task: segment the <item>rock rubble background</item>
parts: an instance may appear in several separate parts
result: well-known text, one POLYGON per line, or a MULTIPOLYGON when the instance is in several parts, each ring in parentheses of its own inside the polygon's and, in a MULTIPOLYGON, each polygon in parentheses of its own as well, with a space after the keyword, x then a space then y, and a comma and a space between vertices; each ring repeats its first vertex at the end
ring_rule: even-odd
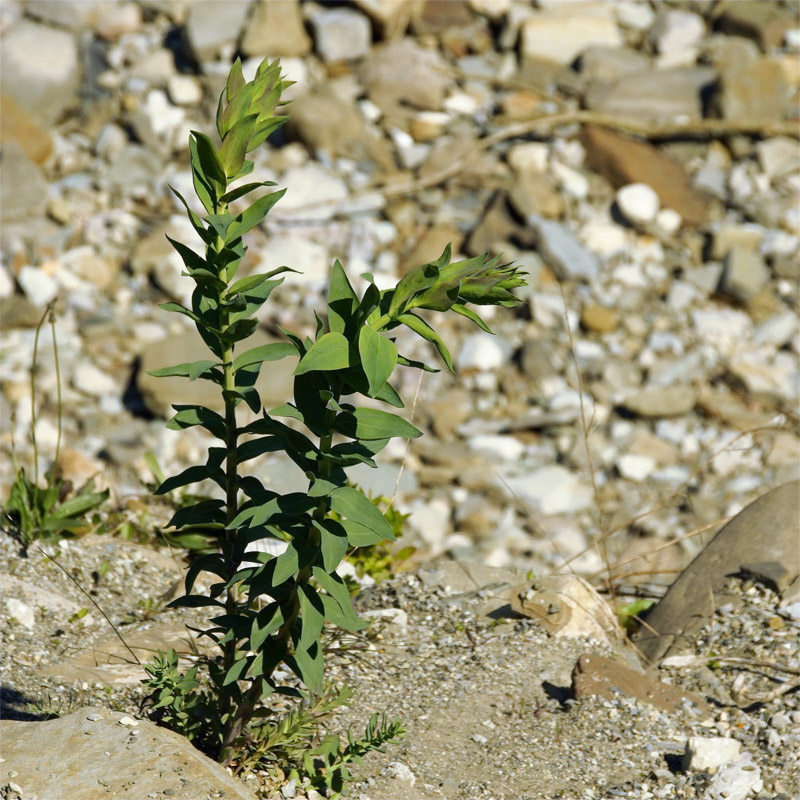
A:
MULTIPOLYGON (((767 490, 798 478, 798 293, 800 25, 797 2, 519 2, 515 0, 360 0, 345 3, 152 0, 109 2, 26 1, 0 4, 0 211, 0 491, 5 498, 13 479, 12 447, 20 464, 31 466, 29 377, 36 325, 49 301, 55 300, 64 411, 60 468, 76 486, 95 475, 130 519, 163 524, 169 512, 147 502, 148 450, 168 475, 202 459, 208 442, 192 430, 178 435, 163 428, 171 402, 219 402, 203 385, 147 377, 147 370, 204 356, 195 333, 156 304, 186 298, 190 285, 163 234, 194 244, 193 233, 167 187, 192 195, 186 142, 191 128, 210 132, 216 99, 236 53, 251 73, 264 55, 279 57, 293 81, 290 125, 256 155, 255 177, 289 187, 285 198, 251 239, 245 270, 296 267, 265 311, 258 337, 275 338, 278 325, 310 332, 334 257, 354 276, 368 270, 385 287, 450 243, 461 256, 499 252, 525 266, 531 283, 518 310, 493 314, 494 338, 458 319, 441 322, 460 374, 403 375, 399 387, 424 439, 388 449, 378 471, 362 470, 354 480, 412 512, 404 543, 418 546, 417 563, 442 555, 496 569, 504 580, 570 568, 590 578, 620 560, 613 577, 659 597, 724 520, 767 490), (615 529, 602 548, 587 547, 615 529)), ((377 711, 393 701, 418 728, 401 761, 365 789, 373 796, 501 795, 520 774, 507 766, 521 733, 507 722, 527 716, 493 695, 496 671, 517 689, 530 679, 526 660, 549 645, 500 634, 485 656, 451 632, 478 611, 448 617, 454 576, 427 580, 418 573, 366 597, 365 606, 409 608, 410 636, 390 630, 378 670, 369 676, 377 711), (387 681, 387 669, 423 694, 438 682, 425 656, 433 647, 438 665, 452 672, 436 722, 473 681, 480 702, 451 726, 471 736, 457 762, 491 768, 495 783, 440 784, 453 770, 445 763, 426 763, 444 729, 427 725, 387 681)), ((111 703, 130 714, 137 675, 118 664, 109 677, 86 670, 114 648, 95 612, 80 616, 86 601, 44 557, 20 561, 6 536, 3 621, 10 630, 3 663, 4 704, 22 712, 28 699, 75 684, 74 705, 111 703), (36 587, 43 574, 59 591, 46 596, 36 587)), ((118 623, 135 618, 145 654, 150 605, 181 577, 172 557, 105 537, 88 537, 61 550, 61 559, 118 623), (105 561, 111 565, 104 580, 91 575, 105 561)), ((771 797, 797 787, 797 733, 800 717, 792 708, 769 707, 756 719, 718 711, 711 732, 737 731, 759 755, 771 797)), ((607 754, 588 745, 601 713, 647 738, 649 764, 674 750, 672 723, 617 701, 582 711, 568 732, 586 753, 584 790, 607 754)), ((725 631, 757 641, 754 657, 797 657, 785 628, 765 636, 760 626, 778 602, 749 588, 751 619, 720 608, 702 647, 725 631)), ((58 434, 57 394, 52 343, 41 335, 36 401, 40 472, 50 466, 58 434)), ((603 775, 618 796, 672 796, 673 783, 660 766, 646 788, 635 782, 637 741, 624 734, 617 775, 603 775)), ((272 454, 250 465, 279 491, 305 486, 291 463, 272 454)), ((279 362, 261 377, 265 406, 282 403, 290 395, 292 363, 279 362)), ((553 703, 541 712, 545 740, 562 752, 553 703)), ((559 687, 581 649, 576 644, 551 670, 559 687)), ((432 362, 423 343, 402 338, 404 354, 432 362)), ((168 611, 158 625, 180 629, 190 616, 168 611)), ((546 704, 544 667, 537 672, 535 702, 546 704)), ((679 786, 687 797, 704 791, 703 780, 679 786)), ((697 686, 721 685, 709 672, 697 686)), ((476 632, 493 642, 484 619, 476 632)))
MULTIPOLYGON (((214 103, 235 53, 250 73, 264 55, 279 56, 289 76, 292 120, 284 134, 257 153, 256 176, 290 188, 285 199, 251 240, 245 271, 287 264, 298 269, 263 315, 263 337, 273 336, 277 323, 307 331, 336 256, 354 277, 367 270, 387 287, 409 268, 438 256, 449 241, 456 254, 503 253, 528 268, 530 283, 519 311, 494 315, 494 338, 459 320, 445 322, 460 375, 402 376, 401 388, 417 424, 431 433, 418 444, 390 449, 379 469, 354 476, 361 484, 413 510, 409 535, 424 557, 445 553, 547 572, 571 557, 581 573, 596 573, 605 563, 588 544, 682 488, 677 499, 610 539, 607 559, 635 555, 736 512, 762 491, 798 475, 798 337, 797 310, 800 155, 796 140, 800 37, 795 2, 559 2, 371 0, 337 4, 305 2, 54 2, 31 0, 2 4, 2 358, 0 362, 3 493, 13 480, 12 443, 21 464, 31 464, 29 380, 35 322, 55 298, 65 414, 61 468, 76 485, 97 472, 120 504, 136 509, 150 449, 168 474, 202 458, 204 440, 163 430, 170 402, 219 402, 210 387, 147 377, 147 369, 201 357, 203 347, 191 330, 156 307, 158 302, 186 299, 190 286, 163 234, 197 245, 169 186, 191 193, 186 141, 190 129, 210 130, 214 103), (581 420, 581 398, 596 486, 592 485, 581 420)), ((44 336, 37 378, 37 439, 42 470, 52 459, 58 429, 52 347, 44 336)), ((692 538, 627 571, 660 569, 659 583, 701 546, 692 538)), ((279 489, 304 485, 289 463, 271 454, 252 468, 279 489)), ((286 362, 261 376, 266 406, 288 398, 292 365, 286 362)), ((406 354, 432 361, 425 346, 400 334, 406 354)))

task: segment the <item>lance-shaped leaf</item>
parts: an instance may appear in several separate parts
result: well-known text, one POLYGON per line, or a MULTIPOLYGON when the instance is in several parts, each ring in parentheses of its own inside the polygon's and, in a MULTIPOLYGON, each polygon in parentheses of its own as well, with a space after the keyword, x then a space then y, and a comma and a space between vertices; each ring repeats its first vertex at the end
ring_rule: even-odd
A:
POLYGON ((369 383, 369 397, 375 397, 391 375, 396 365, 398 356, 395 344, 368 325, 364 325, 360 330, 358 342, 361 363, 369 383))
POLYGON ((395 318, 407 307, 410 300, 436 283, 439 277, 441 267, 449 263, 451 255, 451 247, 449 243, 438 261, 423 265, 408 272, 395 288, 391 301, 388 313, 390 317, 395 318))
POLYGON ((250 114, 238 120, 226 133, 219 151, 219 159, 228 179, 237 174, 243 165, 250 140, 255 130, 258 119, 258 114, 250 114))
POLYGON ((286 658, 286 663, 289 667, 303 682, 312 692, 318 693, 322 690, 324 683, 323 677, 324 673, 324 658, 321 645, 316 641, 308 650, 298 649, 291 655, 286 658))
POLYGON ((321 522, 314 521, 314 525, 320 533, 320 550, 323 566, 326 573, 333 573, 345 557, 348 547, 347 533, 344 527, 336 520, 329 518, 321 522))
POLYGON ((200 426, 212 433, 215 437, 224 441, 226 440, 226 429, 224 417, 205 407, 197 405, 174 405, 173 408, 178 412, 167 422, 167 428, 174 430, 180 430, 195 426, 200 426))
POLYGON ((294 373, 296 377, 313 371, 327 371, 345 369, 350 365, 349 348, 349 342, 341 333, 329 332, 321 337, 312 345, 301 359, 294 373))
POLYGON ((284 342, 277 342, 253 348, 237 356, 234 362, 234 370, 236 371, 250 365, 260 364, 266 361, 274 361, 279 360, 289 355, 296 355, 296 350, 293 344, 284 342))
MULTIPOLYGON (((371 503, 363 493, 351 487, 343 487, 330 494, 331 509, 347 519, 367 529, 380 537, 378 541, 389 540, 394 540, 394 535, 391 527, 384 516, 376 506, 371 503)), ((348 538, 350 533, 348 528, 348 538)))
POLYGON ((451 372, 455 372, 450 353, 444 342, 436 331, 421 318, 411 313, 406 313, 399 316, 398 321, 405 325, 423 338, 435 345, 445 363, 451 372))
POLYGON ((193 381, 199 378, 219 382, 219 362, 206 360, 199 361, 181 364, 150 371, 147 373, 154 377, 186 377, 193 381))
POLYGON ((253 619, 250 635, 250 649, 255 651, 259 650, 266 639, 280 628, 284 621, 284 616, 279 603, 270 603, 259 611, 253 619))
POLYGON ((347 276, 338 259, 334 263, 332 268, 327 300, 328 310, 328 323, 330 331, 347 335, 352 332, 355 324, 355 316, 359 305, 358 298, 347 276))
POLYGON ((356 408, 351 411, 347 409, 337 415, 334 424, 334 429, 338 432, 355 439, 362 440, 375 440, 388 439, 393 437, 416 438, 423 434, 415 426, 398 416, 378 409, 364 408, 356 408))
POLYGON ((297 643, 297 648, 307 650, 312 644, 317 642, 324 626, 325 611, 321 600, 315 588, 308 584, 301 584, 298 588, 298 596, 300 609, 301 629, 300 637, 297 643))
POLYGON ((264 218, 277 201, 285 194, 286 190, 283 189, 263 196, 257 200, 247 209, 234 219, 227 231, 225 238, 226 243, 230 242, 257 226, 264 218))
POLYGON ((229 204, 236 200, 257 189, 264 187, 268 187, 278 185, 273 181, 266 181, 264 182, 257 182, 245 184, 235 188, 225 194, 220 198, 220 202, 227 204, 229 204))
MULTIPOLYGON (((358 618, 353 610, 351 597, 347 586, 341 577, 335 573, 331 574, 318 567, 314 567, 312 573, 315 579, 334 601, 338 607, 340 614, 339 619, 331 619, 336 624, 346 630, 353 631, 361 630, 368 626, 368 623, 358 618)), ((330 619, 328 613, 328 604, 326 604, 326 617, 330 619)))

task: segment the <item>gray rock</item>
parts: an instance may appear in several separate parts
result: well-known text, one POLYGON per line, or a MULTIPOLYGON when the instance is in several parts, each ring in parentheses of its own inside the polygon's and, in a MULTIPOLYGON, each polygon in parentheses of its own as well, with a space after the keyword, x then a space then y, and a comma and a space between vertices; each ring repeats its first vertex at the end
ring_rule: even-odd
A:
POLYGON ((424 48, 411 39, 403 39, 382 47, 374 48, 365 59, 362 70, 362 81, 367 90, 370 99, 386 114, 398 113, 404 105, 426 110, 440 110, 449 82, 446 63, 436 50, 424 48))
POLYGON ((756 41, 762 49, 781 45, 787 31, 798 26, 796 16, 791 9, 780 4, 774 0, 740 0, 736 2, 730 2, 723 5, 717 24, 718 29, 732 35, 745 36, 756 41))
POLYGON ((587 250, 567 228, 555 222, 545 219, 538 215, 530 215, 527 220, 528 225, 536 232, 539 252, 560 278, 565 279, 590 280, 596 278, 599 272, 599 260, 594 254, 587 250))
POLYGON ((618 48, 593 46, 586 49, 580 57, 580 71, 588 80, 603 83, 613 82, 624 76, 648 71, 650 67, 650 59, 641 52, 627 48, 618 48))
POLYGON ((723 270, 719 287, 720 291, 739 301, 746 302, 755 297, 768 280, 769 273, 763 258, 759 253, 739 245, 734 245, 725 256, 723 270))
POLYGON ((158 156, 149 149, 136 145, 131 145, 126 147, 114 161, 108 171, 103 174, 102 181, 109 189, 124 192, 130 192, 137 188, 149 188, 162 171, 162 164, 158 156))
POLYGON ((717 75, 713 69, 706 67, 692 67, 628 74, 612 83, 593 86, 587 92, 585 101, 588 108, 608 114, 617 115, 654 123, 672 122, 677 117, 697 120, 703 117, 702 92, 714 83, 717 75))
POLYGON ((704 796, 709 800, 743 800, 754 795, 754 793, 760 793, 763 786, 760 767, 754 760, 751 754, 746 752, 740 758, 733 762, 720 767, 713 776, 704 796))
POLYGON ((241 44, 241 50, 247 56, 292 57, 301 57, 307 55, 311 48, 311 40, 304 27, 301 9, 298 0, 258 0, 247 22, 241 44))
POLYGON ((664 417, 681 416, 687 414, 694 408, 696 401, 696 392, 689 386, 666 386, 662 387, 645 388, 627 397, 623 402, 623 406, 630 411, 640 416, 647 417, 664 417))
POLYGON ((647 625, 633 637, 643 656, 651 662, 694 648, 693 634, 713 617, 714 609, 724 604, 723 588, 728 576, 739 571, 742 564, 772 561, 780 563, 796 580, 800 563, 800 482, 794 481, 772 490, 751 503, 717 533, 711 541, 673 583, 664 597, 647 616, 647 625))
POLYGON ((71 34, 23 19, 18 22, 4 34, 0 51, 0 71, 3 75, 3 92, 9 92, 25 110, 37 121, 45 125, 50 125, 58 121, 64 113, 75 106, 81 75, 76 41, 71 34))
POLYGON ((772 121, 782 119, 788 108, 788 88, 781 63, 778 59, 762 58, 749 64, 733 64, 722 72, 715 100, 723 117, 732 120, 753 120, 772 121))
POLYGON ((107 796, 129 800, 168 795, 175 800, 197 800, 202 797, 226 797, 238 800, 256 800, 256 796, 244 785, 192 746, 186 738, 145 720, 139 720, 135 729, 120 722, 126 716, 116 711, 86 706, 67 716, 43 722, 2 721, 4 771, 16 771, 15 780, 26 797, 54 798, 65 797, 92 799, 107 796))
POLYGON ((189 13, 186 21, 185 32, 189 46, 196 59, 201 63, 214 60, 224 48, 234 46, 247 16, 250 4, 247 0, 205 0, 204 2, 192 3, 189 7, 189 13))
POLYGON ((311 19, 316 53, 327 63, 356 60, 363 57, 369 52, 372 40, 370 23, 367 17, 352 9, 344 8, 333 8, 333 9, 321 11, 313 15, 311 19))
POLYGON ((764 172, 771 180, 789 175, 800 168, 800 153, 796 140, 785 136, 776 136, 756 143, 756 149, 760 163, 764 172))

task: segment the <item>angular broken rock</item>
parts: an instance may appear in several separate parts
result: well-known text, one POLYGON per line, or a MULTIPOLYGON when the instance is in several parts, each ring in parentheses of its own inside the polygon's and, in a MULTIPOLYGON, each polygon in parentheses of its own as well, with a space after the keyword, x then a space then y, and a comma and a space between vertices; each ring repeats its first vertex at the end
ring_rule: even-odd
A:
POLYGON ((22 797, 55 800, 61 798, 139 800, 167 795, 173 800, 199 800, 203 798, 224 797, 230 800, 256 800, 256 795, 217 764, 194 748, 186 738, 142 719, 134 728, 120 723, 126 715, 103 708, 84 707, 70 715, 45 722, 0 721, 5 774, 15 773, 14 781, 20 788, 22 797))
POLYGON ((517 614, 537 620, 554 637, 586 637, 607 645, 624 654, 634 668, 639 666, 636 655, 629 646, 624 632, 611 608, 585 579, 573 575, 554 575, 514 586, 509 591, 508 596, 511 610, 517 614))
POLYGON ((670 713, 680 711, 687 703, 705 717, 710 711, 704 698, 699 695, 662 682, 648 673, 635 670, 609 658, 593 654, 585 654, 579 657, 572 674, 572 691, 575 698, 591 695, 596 695, 607 700, 617 699, 621 695, 631 697, 670 713))
POLYGON ((800 481, 793 481, 770 491, 753 502, 725 525, 672 584, 666 594, 647 616, 646 625, 632 637, 642 653, 651 663, 693 649, 692 637, 714 615, 714 609, 725 603, 722 594, 727 577, 741 572, 742 566, 774 561, 783 568, 781 584, 788 587, 796 580, 800 569, 800 481))

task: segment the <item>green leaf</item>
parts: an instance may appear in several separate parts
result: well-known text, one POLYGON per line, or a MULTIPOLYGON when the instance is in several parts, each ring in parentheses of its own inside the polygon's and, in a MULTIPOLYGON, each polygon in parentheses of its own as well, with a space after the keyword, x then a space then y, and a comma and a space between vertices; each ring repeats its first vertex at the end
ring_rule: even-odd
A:
POLYGON ((388 312, 390 318, 397 318, 414 295, 427 289, 434 285, 439 277, 440 267, 449 262, 451 250, 450 244, 448 244, 438 262, 426 264, 416 268, 405 275, 397 285, 394 290, 388 312))
POLYGON ((265 195, 258 199, 247 209, 238 216, 230 226, 226 235, 225 240, 226 244, 236 238, 240 237, 245 233, 258 225, 274 205, 285 194, 286 189, 281 190, 265 195))
POLYGON ((286 657, 286 663, 292 670, 305 684, 313 692, 318 693, 322 691, 324 684, 324 657, 320 643, 316 642, 307 650, 298 649, 293 655, 286 657))
POLYGON ((365 440, 387 439, 392 437, 415 438, 420 437, 423 433, 410 423, 394 414, 376 409, 362 408, 357 408, 352 411, 347 410, 337 415, 334 425, 335 430, 354 439, 365 440))
MULTIPOLYGON (((380 540, 395 540, 391 527, 384 516, 376 506, 371 503, 363 493, 351 487, 342 487, 331 494, 331 506, 332 510, 351 521, 360 525, 380 536, 380 540)), ((351 532, 348 528, 348 539, 351 532)))
POLYGON ((356 312, 358 308, 358 298, 347 276, 338 259, 334 263, 332 268, 327 300, 328 310, 328 323, 330 331, 347 335, 354 327, 356 312))
MULTIPOLYGON (((257 189, 277 185, 274 181, 266 181, 264 182, 252 182, 235 188, 223 195, 220 199, 221 203, 229 204, 236 200, 257 189)), ((265 277, 263 276, 252 276, 255 277, 265 277)))
POLYGON ((253 619, 250 635, 250 650, 258 651, 268 636, 277 631, 284 624, 284 615, 279 603, 270 603, 259 611, 253 619))
POLYGON ((182 305, 175 302, 168 302, 159 305, 160 308, 166 311, 178 313, 188 317, 194 321, 197 325, 201 323, 199 316, 182 305))
POLYGON ((178 412, 167 422, 167 428, 173 430, 180 430, 199 425, 207 430, 220 440, 226 441, 226 426, 224 418, 216 412, 202 406, 194 405, 176 405, 172 407, 178 412))
POLYGON ((225 564, 223 558, 216 553, 199 556, 191 561, 185 577, 185 593, 188 595, 191 591, 197 576, 202 572, 210 572, 223 579, 225 578, 225 564))
MULTIPOLYGON (((199 174, 208 181, 215 192, 215 204, 217 195, 222 194, 227 182, 224 170, 220 162, 218 153, 211 139, 205 134, 195 131, 191 131, 190 146, 193 167, 198 170, 199 174)), ((213 209, 209 209, 209 213, 213 213, 213 209)))
POLYGON ((315 588, 306 583, 298 586, 298 597, 300 608, 301 630, 297 648, 306 651, 312 644, 316 643, 323 629, 325 613, 321 600, 315 588))
POLYGON ((426 372, 433 373, 437 373, 441 371, 432 367, 425 363, 410 359, 398 354, 398 365, 413 368, 420 369, 426 372))
POLYGON ((329 518, 321 522, 314 521, 314 525, 320 533, 320 549, 324 569, 328 573, 333 573, 341 563, 344 558, 348 548, 347 532, 341 524, 335 520, 329 518))
POLYGON ((191 466, 179 474, 166 479, 155 491, 156 495, 166 494, 177 488, 202 481, 209 477, 208 469, 205 465, 201 466, 191 466))
POLYGON ((222 685, 224 686, 232 683, 238 680, 245 671, 252 659, 247 657, 244 653, 241 652, 236 654, 242 656, 237 660, 234 663, 226 673, 222 685))
POLYGON ((189 206, 187 202, 181 194, 174 187, 170 186, 171 191, 176 195, 186 210, 191 223, 195 230, 203 241, 207 244, 211 244, 214 240, 215 236, 214 232, 203 225, 200 218, 189 206))
POLYGON ((450 308, 455 312, 469 319, 487 333, 493 334, 493 332, 483 319, 475 312, 466 306, 458 303, 456 303, 450 308))
MULTIPOLYGON (((352 606, 352 599, 347 585, 341 577, 334 573, 330 574, 325 570, 315 566, 311 572, 319 584, 335 602, 340 612, 337 619, 330 616, 329 604, 326 604, 326 617, 343 629, 350 631, 361 630, 368 626, 368 623, 358 618, 355 613, 352 606)), ((326 598, 323 596, 323 603, 326 598)))
POLYGON ((238 319, 222 331, 222 337, 225 342, 232 344, 246 339, 253 335, 257 329, 259 324, 257 319, 238 319))
POLYGON ((276 361, 290 355, 296 355, 296 349, 292 343, 277 342, 250 349, 238 356, 234 362, 234 371, 253 364, 258 364, 268 361, 276 361))
POLYGON ((272 578, 272 586, 275 587, 281 585, 290 577, 299 572, 300 555, 294 542, 289 542, 286 551, 275 558, 274 572, 272 578))
POLYGON ((344 369, 349 366, 349 342, 341 333, 329 332, 318 339, 301 359, 294 373, 297 376, 314 371, 327 371, 344 369))
POLYGON ((405 325, 423 338, 435 345, 440 355, 451 372, 455 372, 449 351, 439 335, 427 322, 413 314, 407 313, 399 316, 398 321, 405 325))
POLYGON ((219 151, 219 158, 227 178, 230 179, 239 172, 244 162, 250 140, 254 132, 258 118, 258 114, 252 114, 239 119, 226 133, 219 151))
POLYGON ((50 513, 53 518, 61 519, 81 515, 102 505, 109 498, 109 490, 91 493, 80 493, 58 505, 54 507, 50 513))
POLYGON ((367 324, 360 329, 358 344, 362 366, 369 382, 369 396, 374 398, 391 375, 397 362, 398 355, 396 345, 367 324))

